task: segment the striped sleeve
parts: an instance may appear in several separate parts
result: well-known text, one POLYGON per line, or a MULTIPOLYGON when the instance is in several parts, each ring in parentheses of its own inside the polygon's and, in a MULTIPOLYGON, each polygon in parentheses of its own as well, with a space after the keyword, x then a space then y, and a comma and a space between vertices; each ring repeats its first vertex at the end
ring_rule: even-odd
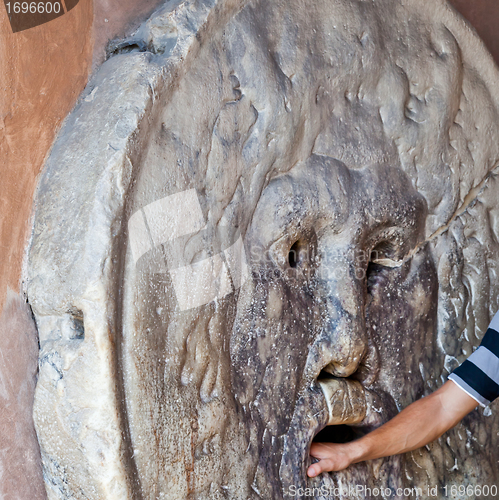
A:
POLYGON ((497 312, 488 328, 479 348, 452 373, 448 378, 456 383, 459 387, 483 406, 486 406, 499 396, 499 312, 497 312))

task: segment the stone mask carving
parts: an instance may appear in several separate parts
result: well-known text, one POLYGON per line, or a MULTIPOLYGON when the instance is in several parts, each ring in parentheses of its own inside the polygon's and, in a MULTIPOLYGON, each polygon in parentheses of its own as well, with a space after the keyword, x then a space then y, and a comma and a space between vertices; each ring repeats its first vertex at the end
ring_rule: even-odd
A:
MULTIPOLYGON (((444 440, 410 455, 356 465, 344 472, 307 480, 308 450, 313 437, 329 423, 331 440, 352 439, 387 419, 415 399, 439 386, 447 373, 476 345, 497 305, 497 213, 495 191, 498 152, 496 69, 479 41, 444 2, 382 0, 378 2, 167 2, 133 37, 112 47, 109 60, 97 72, 57 139, 40 182, 29 262, 28 291, 40 334, 40 372, 34 409, 50 498, 238 498, 283 498, 294 488, 332 488, 354 485, 390 488, 473 482, 468 472, 480 465, 484 479, 497 476, 497 436, 491 430, 498 420, 489 412, 475 412, 444 440)), ((361 489, 356 498, 369 498, 361 489)))

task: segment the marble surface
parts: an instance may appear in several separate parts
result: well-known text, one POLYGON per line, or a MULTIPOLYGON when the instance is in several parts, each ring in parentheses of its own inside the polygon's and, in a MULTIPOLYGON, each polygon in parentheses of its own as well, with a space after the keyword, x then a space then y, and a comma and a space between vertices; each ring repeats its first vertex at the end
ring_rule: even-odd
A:
MULTIPOLYGON (((40 374, 36 392, 35 417, 49 498, 105 499, 280 499, 299 487, 317 487, 315 498, 325 498, 321 491, 346 485, 391 488, 492 482, 498 475, 496 406, 471 413, 456 429, 427 448, 402 456, 356 465, 343 472, 306 479, 310 442, 329 422, 331 440, 351 439, 377 426, 411 402, 441 385, 449 371, 477 345, 497 305, 498 209, 494 196, 499 153, 497 69, 479 39, 444 1, 251 1, 168 1, 131 38, 115 45, 111 56, 89 84, 54 145, 38 190, 27 287, 40 335, 40 374)), ((360 491, 355 498, 370 498, 360 491)))

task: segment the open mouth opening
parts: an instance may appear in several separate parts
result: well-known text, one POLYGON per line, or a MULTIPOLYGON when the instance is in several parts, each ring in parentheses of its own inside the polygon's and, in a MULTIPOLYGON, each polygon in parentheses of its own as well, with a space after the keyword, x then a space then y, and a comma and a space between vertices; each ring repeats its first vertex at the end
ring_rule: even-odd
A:
POLYGON ((313 442, 322 443, 338 443, 338 444, 351 442, 359 438, 363 433, 357 428, 347 425, 329 425, 322 430, 314 436, 313 442))

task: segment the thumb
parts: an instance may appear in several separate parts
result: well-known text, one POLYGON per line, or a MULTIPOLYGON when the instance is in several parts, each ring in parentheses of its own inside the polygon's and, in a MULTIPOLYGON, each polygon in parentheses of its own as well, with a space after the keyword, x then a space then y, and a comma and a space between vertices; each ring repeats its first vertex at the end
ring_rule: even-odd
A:
POLYGON ((313 464, 308 468, 307 473, 308 477, 315 477, 323 472, 336 470, 335 467, 335 461, 331 459, 323 459, 318 462, 313 464))

